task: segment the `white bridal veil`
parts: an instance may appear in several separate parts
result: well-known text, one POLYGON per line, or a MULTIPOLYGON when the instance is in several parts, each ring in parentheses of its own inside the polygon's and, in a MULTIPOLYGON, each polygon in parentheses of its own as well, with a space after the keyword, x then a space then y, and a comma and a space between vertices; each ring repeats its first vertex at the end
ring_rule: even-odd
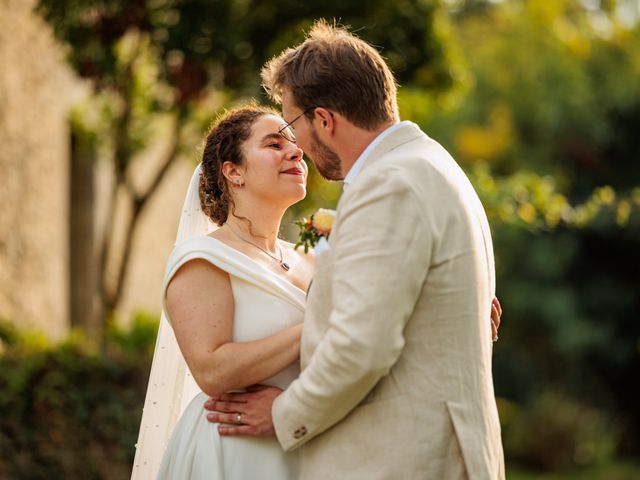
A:
MULTIPOLYGON (((191 375, 179 348, 172 329, 163 312, 161 318, 143 410, 131 480, 148 480, 155 479, 161 462, 163 453, 176 423, 183 411, 196 394, 200 391, 191 375)), ((192 236, 207 234, 217 228, 201 210, 199 196, 199 184, 202 165, 198 165, 193 173, 186 196, 180 219, 176 240, 176 244, 192 236)))

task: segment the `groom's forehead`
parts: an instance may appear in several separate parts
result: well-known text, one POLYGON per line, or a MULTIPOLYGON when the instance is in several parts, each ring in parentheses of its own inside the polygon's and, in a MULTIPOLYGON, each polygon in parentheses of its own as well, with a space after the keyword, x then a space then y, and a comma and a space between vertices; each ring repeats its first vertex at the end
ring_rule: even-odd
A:
POLYGON ((291 114, 293 110, 295 110, 296 106, 292 95, 289 90, 284 90, 282 96, 282 102, 281 107, 283 116, 287 114, 291 114))

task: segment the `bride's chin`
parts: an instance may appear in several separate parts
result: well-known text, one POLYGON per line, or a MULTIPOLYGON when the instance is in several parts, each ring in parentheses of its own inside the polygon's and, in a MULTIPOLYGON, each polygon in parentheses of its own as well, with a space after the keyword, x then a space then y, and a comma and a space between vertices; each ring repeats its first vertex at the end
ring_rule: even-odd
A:
POLYGON ((289 206, 293 205, 303 200, 306 196, 306 188, 302 188, 302 189, 294 194, 287 196, 289 206))
POLYGON ((289 185, 286 189, 286 193, 284 192, 282 193, 288 197, 297 197, 301 196, 303 199, 306 194, 306 183, 297 183, 293 185, 289 185))

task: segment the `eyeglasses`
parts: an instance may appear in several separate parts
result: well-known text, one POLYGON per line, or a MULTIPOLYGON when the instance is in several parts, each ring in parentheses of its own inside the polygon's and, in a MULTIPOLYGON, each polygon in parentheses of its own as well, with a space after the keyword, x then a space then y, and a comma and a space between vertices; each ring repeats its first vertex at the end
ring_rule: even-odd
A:
POLYGON ((294 130, 293 123, 295 122, 304 115, 318 106, 311 106, 306 109, 300 114, 291 121, 279 128, 278 133, 280 135, 287 140, 293 143, 296 143, 296 138, 294 133, 295 129, 294 130))

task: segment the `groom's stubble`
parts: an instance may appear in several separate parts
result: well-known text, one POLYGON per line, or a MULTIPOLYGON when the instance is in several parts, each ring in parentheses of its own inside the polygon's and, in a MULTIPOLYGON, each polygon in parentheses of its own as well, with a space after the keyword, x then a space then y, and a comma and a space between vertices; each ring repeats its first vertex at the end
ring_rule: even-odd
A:
POLYGON ((311 150, 313 156, 309 155, 320 174, 327 180, 343 180, 341 158, 319 138, 313 126, 311 126, 311 150))

